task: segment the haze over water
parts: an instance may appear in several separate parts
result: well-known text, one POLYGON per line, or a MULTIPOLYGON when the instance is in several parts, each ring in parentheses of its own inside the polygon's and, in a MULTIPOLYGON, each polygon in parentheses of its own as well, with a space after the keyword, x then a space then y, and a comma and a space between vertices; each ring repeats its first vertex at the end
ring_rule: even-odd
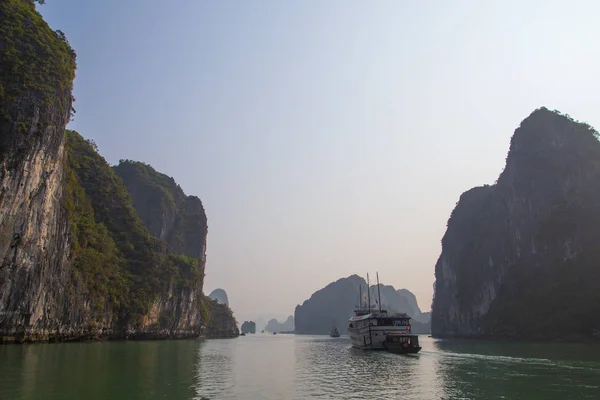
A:
POLYGON ((109 0, 103 1, 53 0, 38 8, 54 29, 62 29, 77 52, 76 117, 71 127, 97 143, 101 152, 112 164, 123 158, 143 161, 174 178, 188 194, 198 195, 205 204, 209 225, 205 293, 222 286, 227 292, 238 321, 255 318, 257 314, 287 316, 313 292, 342 277, 379 270, 384 283, 412 290, 424 311, 431 304, 434 267, 448 218, 461 193, 477 185, 492 184, 502 170, 513 131, 532 110, 544 105, 600 127, 596 94, 600 86, 600 55, 594 40, 600 33, 600 1, 559 2, 542 0, 423 2, 388 0, 369 2, 339 0, 274 2, 109 0))
POLYGON ((521 344, 474 341, 438 341, 421 335, 422 352, 415 356, 402 356, 381 352, 367 352, 351 348, 347 336, 336 340, 325 336, 279 335, 251 335, 229 340, 120 342, 9 346, 0 346, 0 400, 99 400, 170 399, 174 400, 237 399, 455 399, 600 399, 600 347, 596 345, 576 344, 521 344))

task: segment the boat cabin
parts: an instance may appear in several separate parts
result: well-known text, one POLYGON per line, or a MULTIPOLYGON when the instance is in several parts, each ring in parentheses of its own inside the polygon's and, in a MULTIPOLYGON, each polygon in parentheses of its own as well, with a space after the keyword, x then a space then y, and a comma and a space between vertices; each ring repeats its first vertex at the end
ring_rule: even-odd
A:
POLYGON ((405 333, 411 334, 411 326, 410 321, 411 317, 404 313, 388 314, 385 310, 380 312, 372 312, 367 314, 357 315, 350 319, 350 323, 349 328, 358 328, 358 329, 371 326, 388 327, 395 327, 404 328, 405 333))
POLYGON ((421 349, 420 345, 419 347, 418 335, 406 334, 399 332, 395 332, 391 333, 388 333, 385 340, 383 344, 385 349, 389 352, 400 354, 418 353, 421 349))
POLYGON ((419 347, 418 335, 410 335, 390 333, 386 336, 386 341, 388 345, 398 345, 406 347, 408 346, 419 347))

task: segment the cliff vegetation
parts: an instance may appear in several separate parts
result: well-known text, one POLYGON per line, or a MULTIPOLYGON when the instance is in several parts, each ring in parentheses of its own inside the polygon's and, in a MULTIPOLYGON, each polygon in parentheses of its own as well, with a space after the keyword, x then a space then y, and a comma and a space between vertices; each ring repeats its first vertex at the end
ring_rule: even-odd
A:
MULTIPOLYGON (((154 215, 135 203, 138 193, 132 193, 117 172, 125 169, 111 168, 98 152, 94 143, 65 128, 73 112, 71 91, 75 72, 75 54, 61 31, 52 31, 35 9, 34 2, 27 0, 7 0, 0 3, 0 341, 79 340, 93 338, 169 338, 196 337, 203 334, 236 336, 237 328, 230 309, 212 302, 202 294, 207 227, 204 210, 198 198, 185 195, 172 178, 164 182, 164 176, 145 164, 129 162, 128 166, 145 171, 161 190, 143 192, 150 202, 159 203, 170 197, 169 209, 178 223, 173 229, 168 218, 161 214, 154 215), (153 233, 154 225, 166 225, 166 235, 153 233)), ((130 174, 127 182, 133 187, 144 187, 147 181, 130 174)))
POLYGON ((473 189, 463 194, 449 219, 447 231, 442 241, 442 253, 436 265, 436 280, 432 316, 432 329, 435 336, 477 336, 537 339, 587 338, 600 337, 600 280, 600 252, 596 243, 600 233, 600 145, 597 132, 587 124, 575 121, 567 115, 541 107, 523 121, 512 138, 505 168, 496 184, 473 189))

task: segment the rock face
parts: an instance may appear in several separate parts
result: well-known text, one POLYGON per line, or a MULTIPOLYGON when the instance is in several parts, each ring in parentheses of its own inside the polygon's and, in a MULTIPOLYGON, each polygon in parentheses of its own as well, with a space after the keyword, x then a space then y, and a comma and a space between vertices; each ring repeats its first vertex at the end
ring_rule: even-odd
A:
POLYGON ((241 332, 244 333, 248 333, 255 334, 256 332, 256 325, 254 321, 244 321, 244 322, 241 327, 241 332))
POLYGON ((227 305, 221 304, 209 298, 206 298, 209 311, 209 320, 205 332, 205 336, 208 338, 233 338, 239 336, 239 331, 236 320, 233 317, 231 309, 227 305))
POLYGON ((63 183, 65 154, 64 129, 69 119, 72 99, 71 91, 75 68, 75 55, 66 41, 48 27, 29 2, 13 0, 0 2, 0 264, 0 336, 12 337, 34 331, 43 338, 52 325, 66 334, 70 328, 83 322, 89 313, 86 307, 72 307, 73 302, 84 302, 89 299, 81 288, 73 287, 74 296, 66 292, 64 283, 71 280, 70 272, 60 267, 69 260, 70 244, 68 217, 63 207, 64 189, 63 183), (34 43, 44 44, 34 50, 34 43))
POLYGON ((265 330, 269 332, 290 332, 295 330, 294 317, 290 315, 283 323, 279 323, 276 319, 270 319, 266 326, 265 330))
POLYGON ((219 288, 212 291, 209 296, 211 299, 216 300, 219 304, 223 304, 229 306, 229 304, 227 294, 224 290, 219 288))
POLYGON ((475 188, 462 195, 448 222, 448 228, 442 240, 442 251, 435 268, 436 280, 432 316, 432 331, 435 336, 477 336, 533 338, 590 337, 600 334, 600 252, 596 243, 600 233, 600 145, 597 132, 588 125, 574 121, 568 117, 541 107, 524 120, 514 134, 504 170, 495 185, 475 188), (569 321, 556 327, 557 319, 569 321))
POLYGON ((407 300, 408 306, 412 311, 413 312, 408 314, 413 315, 414 315, 415 318, 421 315, 422 314, 421 310, 418 305, 417 300, 415 295, 407 289, 398 289, 397 291, 398 295, 407 300))
MULTIPOLYGON (((206 260, 206 243, 208 232, 207 217, 201 201, 197 196, 187 196, 173 178, 159 172, 149 165, 141 162, 122 159, 113 169, 121 178, 130 195, 135 211, 151 235, 160 239, 161 244, 166 244, 163 250, 177 257, 182 266, 185 261, 195 263, 197 280, 195 287, 174 297, 170 293, 169 298, 179 299, 184 304, 190 305, 185 315, 193 315, 205 304, 210 320, 206 325, 205 334, 209 337, 233 337, 238 335, 237 323, 228 305, 226 293, 220 289, 225 298, 224 307, 219 307, 217 303, 211 301, 212 296, 206 297, 202 295, 202 290, 206 260)), ((195 324, 202 324, 199 319, 195 324)))
MULTIPOLYGON (((97 338, 171 338, 194 337, 206 332, 202 327, 224 319, 212 319, 209 314, 213 305, 202 296, 206 219, 197 223, 204 234, 197 240, 183 237, 181 249, 150 234, 134 209, 130 195, 122 180, 97 152, 94 144, 72 131, 64 132, 71 110, 71 90, 75 67, 75 55, 61 33, 53 32, 36 11, 32 1, 9 0, 0 2, 0 168, 0 341, 8 342, 70 340, 97 338), (199 247, 187 257, 181 250, 199 241, 199 247)), ((236 333, 235 322, 229 310, 230 321, 223 324, 233 325, 232 334, 236 333)), ((184 212, 191 213, 187 204, 184 212)))
POLYGON ((118 165, 114 167, 115 172, 121 177, 131 196, 134 208, 148 230, 154 237, 164 240, 168 246, 168 251, 201 260, 201 267, 204 271, 205 259, 206 241, 208 230, 206 214, 201 200, 195 196, 186 196, 180 186, 170 177, 158 172, 149 165, 139 162, 128 160, 121 160, 118 165))
MULTIPOLYGON (((360 287, 362 287, 362 295, 366 295, 366 283, 364 279, 356 274, 332 283, 315 293, 301 305, 297 306, 295 310, 295 332, 301 334, 328 334, 334 321, 342 334, 346 333, 348 319, 354 315, 353 309, 359 304, 360 287)), ((392 312, 405 312, 414 318, 411 322, 414 333, 428 333, 429 322, 421 323, 414 317, 421 315, 418 305, 415 310, 411 305, 410 297, 404 297, 402 291, 397 291, 392 286, 380 285, 382 307, 392 312)), ((370 287, 371 297, 371 302, 374 306, 378 299, 377 286, 370 287)))

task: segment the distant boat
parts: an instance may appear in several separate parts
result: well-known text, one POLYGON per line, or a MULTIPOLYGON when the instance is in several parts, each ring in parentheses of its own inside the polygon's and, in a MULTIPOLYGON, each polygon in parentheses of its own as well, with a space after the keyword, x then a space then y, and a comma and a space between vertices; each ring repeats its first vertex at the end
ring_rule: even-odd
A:
POLYGON ((261 333, 264 333, 266 331, 262 330, 261 329, 261 333))
POLYGON ((273 332, 273 335, 276 335, 277 333, 278 332, 273 332))
MULTIPOLYGON (((362 294, 362 289, 359 293, 360 299, 359 306, 354 310, 355 316, 349 319, 349 325, 348 329, 350 336, 352 346, 361 349, 384 349, 396 353, 415 353, 421 350, 418 341, 418 336, 411 333, 410 316, 404 313, 397 313, 391 314, 381 308, 381 303, 379 289, 379 280, 377 276, 378 292, 379 301, 376 306, 372 306, 370 300, 370 289, 365 297, 368 306, 364 306, 362 294)), ((369 279, 367 273, 367 289, 369 289, 369 279)))
POLYGON ((330 331, 330 337, 335 338, 341 337, 340 336, 340 334, 336 326, 335 327, 335 322, 334 322, 330 331))
POLYGON ((241 333, 240 336, 246 336, 246 333, 241 333))

